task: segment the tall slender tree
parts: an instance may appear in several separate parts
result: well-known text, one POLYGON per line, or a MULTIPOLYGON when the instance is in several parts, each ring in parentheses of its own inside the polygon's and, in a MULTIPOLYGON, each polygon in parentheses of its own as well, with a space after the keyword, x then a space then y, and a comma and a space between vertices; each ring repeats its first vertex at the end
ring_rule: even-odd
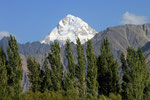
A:
POLYGON ((6 100, 8 95, 7 84, 7 76, 6 63, 6 56, 4 52, 2 47, 0 47, 0 100, 6 100))
POLYGON ((76 68, 76 77, 78 78, 77 87, 78 85, 79 96, 81 97, 85 97, 86 95, 86 91, 85 76, 85 58, 84 51, 79 38, 77 38, 76 42, 77 40, 77 50, 78 60, 78 64, 76 68))
POLYGON ((139 91, 139 95, 141 95, 141 99, 147 100, 146 99, 145 97, 144 99, 144 94, 145 88, 146 90, 149 83, 150 85, 150 76, 148 71, 146 62, 142 51, 140 47, 139 49, 138 47, 137 52, 139 59, 139 61, 141 66, 140 75, 141 75, 140 79, 139 79, 141 83, 140 82, 141 87, 141 91, 139 91))
POLYGON ((48 90, 51 90, 52 85, 50 73, 50 69, 48 65, 47 58, 44 63, 44 74, 41 85, 41 91, 44 92, 48 90))
POLYGON ((123 53, 121 57, 121 58, 123 74, 122 91, 122 96, 124 100, 143 100, 144 96, 144 93, 143 95, 147 82, 148 84, 149 78, 149 74, 148 72, 146 63, 141 49, 139 47, 137 51, 136 52, 133 48, 129 47, 127 50, 127 57, 125 60, 123 53))
POLYGON ((51 43, 51 53, 49 53, 48 58, 51 68, 50 72, 51 76, 52 87, 54 91, 57 91, 62 89, 62 85, 63 71, 63 66, 61 62, 60 49, 59 43, 55 41, 54 43, 51 43))
POLYGON ((21 87, 22 73, 22 65, 18 50, 17 42, 14 36, 10 35, 10 38, 7 49, 8 58, 7 73, 8 79, 9 91, 10 93, 8 94, 11 94, 13 99, 18 100, 19 98, 19 96, 22 91, 21 87))
POLYGON ((35 59, 30 56, 29 56, 27 60, 27 66, 29 70, 28 76, 31 84, 31 90, 34 92, 40 91, 41 81, 40 74, 41 70, 40 72, 40 66, 35 60, 35 59))
POLYGON ((116 94, 118 94, 120 91, 120 80, 118 68, 118 64, 117 61, 115 61, 113 56, 110 51, 109 43, 108 38, 105 38, 103 43, 101 45, 101 49, 100 47, 101 53, 101 54, 98 58, 97 62, 98 70, 98 76, 97 80, 99 84, 99 86, 98 90, 99 94, 103 94, 107 96, 112 92, 116 94))
POLYGON ((127 83, 128 83, 131 81, 130 77, 128 73, 129 73, 129 69, 127 63, 127 61, 126 61, 124 53, 122 53, 120 57, 120 58, 122 65, 123 76, 122 79, 123 80, 122 85, 122 95, 123 99, 126 99, 130 97, 128 97, 129 91, 126 91, 126 88, 128 88, 127 85, 128 87, 127 83))
POLYGON ((68 61, 68 71, 65 76, 64 85, 64 89, 67 90, 75 89, 75 69, 76 65, 74 61, 74 56, 73 58, 72 50, 69 40, 67 40, 66 43, 66 54, 67 52, 66 56, 68 61))
POLYGON ((97 80, 97 67, 96 63, 97 63, 96 57, 94 53, 92 44, 91 40, 88 40, 87 45, 87 52, 86 50, 88 64, 87 69, 87 77, 86 81, 87 85, 87 90, 88 94, 91 94, 92 96, 96 96, 96 94, 98 89, 97 85, 98 87, 97 80))

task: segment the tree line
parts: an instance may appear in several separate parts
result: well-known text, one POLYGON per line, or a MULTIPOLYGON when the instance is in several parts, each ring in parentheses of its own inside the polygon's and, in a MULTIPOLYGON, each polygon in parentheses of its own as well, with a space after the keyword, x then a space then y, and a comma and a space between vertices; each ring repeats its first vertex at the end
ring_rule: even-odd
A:
POLYGON ((100 55, 96 56, 94 52, 93 47, 91 40, 88 40, 86 50, 84 50, 82 46, 79 37, 76 41, 77 60, 76 64, 72 51, 72 47, 68 39, 66 42, 66 48, 67 68, 67 72, 64 72, 63 65, 61 61, 60 48, 59 43, 56 41, 50 44, 50 51, 45 59, 44 64, 42 69, 40 66, 32 56, 29 56, 27 60, 27 66, 29 70, 28 76, 30 83, 30 89, 27 93, 22 93, 21 85, 22 75, 22 71, 21 67, 22 67, 21 61, 18 50, 17 42, 13 36, 10 36, 9 44, 7 50, 7 56, 0 46, 0 100, 35 100, 33 99, 44 100, 87 100, 87 99, 96 100, 150 100, 150 77, 142 50, 138 47, 137 52, 134 48, 128 47, 126 56, 123 52, 120 57, 122 70, 118 70, 119 65, 117 61, 112 54, 110 48, 109 42, 107 36, 104 40, 100 47, 100 55))

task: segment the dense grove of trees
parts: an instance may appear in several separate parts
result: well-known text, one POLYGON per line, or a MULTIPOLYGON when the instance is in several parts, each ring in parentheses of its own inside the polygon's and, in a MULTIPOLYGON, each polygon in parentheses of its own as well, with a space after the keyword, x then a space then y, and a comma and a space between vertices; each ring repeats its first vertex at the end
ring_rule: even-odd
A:
POLYGON ((19 57, 17 42, 13 36, 10 36, 9 44, 7 50, 7 56, 0 46, 0 100, 88 100, 132 100, 150 100, 150 77, 144 57, 141 49, 139 47, 136 52, 136 50, 130 47, 127 48, 127 55, 121 54, 120 58, 121 62, 122 70, 118 71, 119 64, 114 58, 111 52, 108 39, 106 37, 101 45, 100 50, 101 54, 97 57, 94 52, 91 40, 88 40, 86 50, 84 50, 78 37, 77 41, 76 45, 77 49, 77 62, 76 64, 73 55, 71 46, 69 40, 67 40, 65 45, 66 49, 67 66, 67 72, 64 72, 63 65, 61 61, 60 47, 58 42, 51 43, 51 49, 49 53, 45 59, 42 70, 41 67, 32 56, 29 56, 27 62, 27 66, 29 70, 28 76, 30 83, 30 90, 25 93, 22 92, 21 85, 22 75, 22 71, 21 67, 22 67, 20 56, 19 57))

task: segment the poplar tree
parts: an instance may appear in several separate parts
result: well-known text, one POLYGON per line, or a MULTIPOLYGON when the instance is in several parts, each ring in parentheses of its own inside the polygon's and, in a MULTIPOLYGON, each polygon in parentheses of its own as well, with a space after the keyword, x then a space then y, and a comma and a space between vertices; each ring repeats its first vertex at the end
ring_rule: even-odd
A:
POLYGON ((22 65, 18 50, 17 42, 14 36, 10 35, 10 39, 8 43, 7 51, 8 57, 7 73, 8 78, 9 92, 9 93, 12 97, 13 99, 18 100, 19 98, 20 93, 21 95, 22 90, 21 86, 22 74, 22 65))
POLYGON ((76 65, 74 61, 74 56, 73 58, 72 50, 69 40, 67 40, 66 43, 66 54, 67 52, 66 56, 68 63, 68 71, 65 76, 64 85, 64 89, 67 90, 75 89, 75 69, 76 65))
POLYGON ((145 98, 142 100, 150 100, 150 78, 148 82, 147 80, 147 82, 144 89, 144 94, 143 98, 145 98))
POLYGON ((118 94, 120 91, 120 80, 118 68, 118 62, 114 60, 114 58, 110 51, 109 42, 107 38, 105 38, 103 43, 101 45, 101 49, 100 47, 101 54, 98 58, 97 62, 98 70, 98 77, 97 79, 99 86, 98 90, 99 94, 103 94, 104 95, 109 96, 110 93, 113 93, 118 94))
POLYGON ((129 83, 131 81, 129 73, 130 72, 127 64, 127 61, 126 61, 124 53, 122 53, 120 57, 120 58, 122 65, 123 76, 122 79, 123 83, 122 81, 122 93, 121 91, 123 99, 125 99, 129 98, 128 93, 129 95, 129 89, 128 91, 125 89, 129 88, 127 83, 129 83))
POLYGON ((64 90, 66 91, 70 91, 74 89, 75 89, 71 78, 70 79, 71 75, 68 71, 65 75, 64 84, 64 90))
MULTIPOLYGON (((141 84, 140 82, 141 90, 140 92, 139 90, 139 95, 141 95, 141 97, 140 98, 144 100, 148 99, 143 97, 145 96, 150 96, 150 90, 147 91, 146 89, 150 88, 149 86, 150 84, 150 77, 147 66, 143 53, 141 49, 142 48, 138 48, 137 50, 137 54, 138 54, 141 67, 140 73, 141 77, 140 76, 141 79, 140 80, 141 84), (148 93, 149 91, 149 95, 148 93), (145 94, 146 92, 146 95, 145 94)), ((149 98, 150 100, 150 97, 149 98)))
POLYGON ((40 71, 41 73, 40 69, 40 65, 35 61, 35 58, 32 58, 30 55, 27 60, 27 66, 29 70, 28 76, 29 78, 29 80, 31 84, 31 88, 30 89, 34 92, 40 91, 41 82, 40 75, 40 71))
POLYGON ((78 37, 76 41, 77 43, 76 47, 77 45, 77 51, 78 59, 77 57, 78 61, 78 64, 76 68, 76 76, 78 79, 77 85, 80 98, 81 97, 85 97, 86 95, 86 91, 85 76, 85 58, 84 51, 79 38, 78 37))
POLYGON ((63 66, 61 62, 60 49, 59 43, 55 41, 54 43, 51 43, 51 53, 49 53, 48 58, 50 65, 51 69, 50 71, 52 86, 52 90, 57 91, 62 89, 62 85, 63 71, 63 66))
POLYGON ((41 85, 41 91, 44 92, 48 90, 51 90, 52 85, 50 73, 50 69, 48 65, 47 58, 44 63, 44 74, 43 79, 41 85))
POLYGON ((8 95, 7 84, 7 76, 6 63, 6 56, 4 52, 2 47, 0 47, 0 100, 6 100, 8 95))
POLYGON ((98 89, 97 84, 98 86, 97 81, 97 69, 96 60, 97 62, 96 57, 94 53, 92 44, 91 40, 88 40, 87 45, 87 50, 86 51, 88 64, 87 69, 87 77, 86 81, 87 85, 87 90, 88 94, 93 95, 91 96, 96 96, 97 91, 98 89))
POLYGON ((149 83, 149 74, 148 72, 146 63, 141 49, 139 48, 136 52, 133 48, 129 47, 127 50, 127 56, 126 60, 123 54, 122 54, 121 58, 123 74, 122 91, 122 96, 124 100, 143 100, 144 96, 143 92, 144 93, 145 93, 144 91, 146 90, 148 85, 147 83, 149 83))

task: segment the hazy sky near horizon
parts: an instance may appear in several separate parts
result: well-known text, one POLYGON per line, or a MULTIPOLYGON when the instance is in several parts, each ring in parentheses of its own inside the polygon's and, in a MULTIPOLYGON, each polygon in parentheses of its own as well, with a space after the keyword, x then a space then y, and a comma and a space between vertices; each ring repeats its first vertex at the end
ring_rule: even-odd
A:
POLYGON ((119 25, 128 24, 138 24, 149 23, 150 21, 150 0, 0 0, 0 38, 6 34, 8 36, 8 32, 15 35, 17 39, 20 43, 39 41, 43 40, 45 36, 49 34, 49 33, 58 23, 58 22, 68 14, 71 14, 75 16, 79 17, 86 22, 93 28, 98 32, 108 27, 111 27, 119 25))

